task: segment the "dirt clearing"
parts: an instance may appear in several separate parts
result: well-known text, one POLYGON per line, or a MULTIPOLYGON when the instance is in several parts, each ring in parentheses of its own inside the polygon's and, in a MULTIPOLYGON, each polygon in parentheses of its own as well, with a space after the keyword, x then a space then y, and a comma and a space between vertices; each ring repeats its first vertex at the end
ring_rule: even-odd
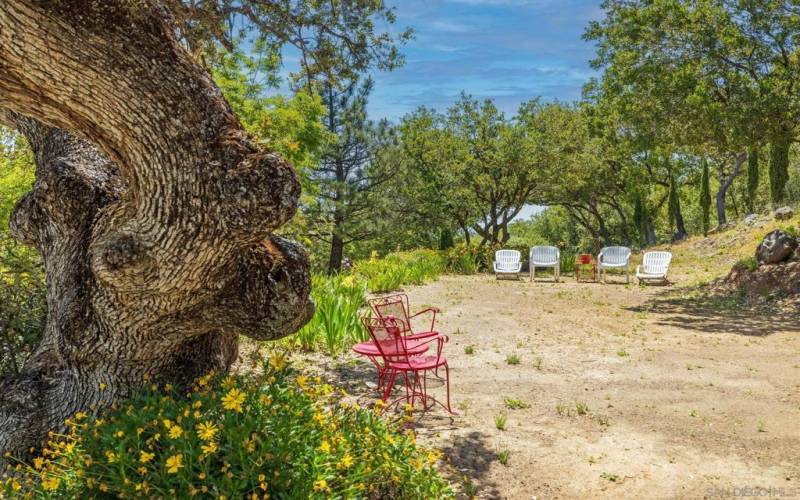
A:
MULTIPOLYGON (((445 351, 450 364, 454 405, 461 415, 450 419, 440 408, 419 418, 419 440, 444 450, 451 477, 468 493, 487 498, 705 498, 741 496, 744 488, 771 488, 772 496, 800 496, 800 324, 797 313, 755 311, 687 288, 579 283, 566 276, 561 283, 495 280, 493 276, 447 276, 434 283, 408 290, 413 310, 432 305, 441 308, 437 329, 451 337, 445 351)), ((335 362, 338 381, 363 397, 375 375, 370 366, 352 359, 335 362)))

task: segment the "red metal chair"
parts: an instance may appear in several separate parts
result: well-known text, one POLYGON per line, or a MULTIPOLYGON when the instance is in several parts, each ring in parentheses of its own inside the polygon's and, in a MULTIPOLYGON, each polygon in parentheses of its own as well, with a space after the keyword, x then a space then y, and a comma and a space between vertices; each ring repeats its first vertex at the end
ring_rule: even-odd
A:
POLYGON ((404 329, 402 333, 412 339, 422 339, 439 335, 435 330, 435 325, 436 315, 438 311, 436 308, 426 308, 411 316, 408 295, 401 293, 380 297, 370 299, 368 303, 375 314, 380 319, 384 319, 391 316, 400 320, 398 327, 402 325, 404 329), (413 319, 429 314, 431 316, 429 330, 413 330, 413 319))
POLYGON ((590 273, 592 281, 596 281, 597 269, 597 265, 592 254, 584 254, 586 253, 580 255, 576 258, 575 271, 576 280, 580 281, 582 274, 590 273))
POLYGON ((448 340, 447 336, 439 335, 429 338, 425 343, 437 342, 436 355, 416 355, 409 350, 409 344, 418 343, 403 333, 409 330, 401 319, 390 316, 384 318, 361 318, 383 359, 386 381, 382 401, 387 401, 391 395, 395 381, 398 375, 402 376, 406 391, 405 397, 401 397, 386 406, 388 408, 404 400, 413 406, 419 397, 425 410, 432 408, 437 403, 450 413, 455 414, 451 407, 450 399, 449 369, 446 358, 442 354, 443 346, 448 340), (427 372, 441 367, 445 370, 445 383, 447 394, 447 405, 441 403, 427 393, 427 372))

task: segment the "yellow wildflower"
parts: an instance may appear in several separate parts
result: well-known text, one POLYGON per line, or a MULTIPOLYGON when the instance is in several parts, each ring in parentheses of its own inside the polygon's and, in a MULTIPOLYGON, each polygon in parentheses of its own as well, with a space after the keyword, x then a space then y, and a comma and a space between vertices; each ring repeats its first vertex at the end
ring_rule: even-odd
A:
POLYGON ((320 479, 313 482, 313 490, 316 491, 324 491, 328 490, 328 485, 325 479, 320 479))
POLYGON ((163 419, 162 422, 165 428, 169 429, 171 428, 173 424, 171 420, 169 419, 163 419))
POLYGON ((276 353, 270 357, 269 362, 270 366, 277 371, 281 371, 286 365, 286 359, 282 354, 276 353))
POLYGON ((340 463, 341 467, 345 468, 349 468, 353 463, 353 459, 347 452, 342 459, 340 463))
POLYGON ((142 463, 147 463, 151 461, 155 456, 155 454, 153 453, 149 453, 143 450, 140 453, 139 462, 142 463))
POLYGON ((331 449, 330 444, 326 441, 322 441, 319 448, 320 450, 321 451, 325 453, 330 453, 331 449))
POLYGON ((441 459, 441 454, 434 450, 432 450, 428 452, 427 458, 428 462, 432 465, 439 461, 440 457, 441 459))
POLYGON ((223 408, 241 413, 242 411, 242 406, 245 400, 245 394, 238 389, 237 388, 233 388, 222 398, 223 408))
POLYGON ((305 389, 307 384, 307 380, 308 380, 306 376, 301 375, 296 378, 297 385, 304 389, 305 389))
POLYGON ((176 426, 171 427, 169 431, 169 437, 173 439, 177 439, 181 437, 183 435, 183 431, 179 426, 175 425, 176 426))
POLYGON ((179 469, 183 467, 182 459, 182 455, 179 454, 168 457, 166 461, 167 472, 171 474, 177 473, 179 469))
POLYGON ((213 439, 218 431, 218 429, 214 423, 208 421, 200 423, 196 426, 196 430, 198 435, 201 439, 209 441, 213 439))
POLYGON ((34 469, 38 470, 41 469, 44 463, 44 459, 41 457, 36 457, 38 458, 34 458, 33 463, 34 469))
POLYGON ((60 478, 54 476, 50 476, 43 480, 42 479, 41 485, 44 490, 49 491, 53 491, 57 490, 60 484, 60 478))
POLYGON ((209 455, 214 453, 218 450, 216 442, 212 441, 211 441, 206 444, 201 445, 201 449, 203 453, 204 454, 209 455))
POLYGON ((100 391, 104 391, 107 387, 107 385, 106 384, 101 382, 98 387, 99 387, 100 391))

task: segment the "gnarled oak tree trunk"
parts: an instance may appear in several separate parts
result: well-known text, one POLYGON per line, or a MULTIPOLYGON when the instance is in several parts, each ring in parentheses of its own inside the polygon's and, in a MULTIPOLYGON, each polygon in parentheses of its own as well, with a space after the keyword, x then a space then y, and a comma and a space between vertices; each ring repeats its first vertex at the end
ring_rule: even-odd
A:
POLYGON ((166 10, 148 0, 3 0, 0 4, 0 121, 16 128, 27 137, 36 155, 37 177, 33 189, 18 204, 10 222, 14 235, 42 251, 47 278, 48 321, 42 342, 19 376, 0 381, 0 451, 20 455, 41 443, 48 429, 61 429, 65 419, 78 410, 93 411, 127 396, 148 378, 180 384, 211 369, 227 371, 236 356, 239 333, 258 339, 277 339, 298 329, 313 313, 307 255, 300 246, 271 235, 295 213, 300 187, 293 168, 278 156, 253 145, 211 79, 177 43, 166 10))

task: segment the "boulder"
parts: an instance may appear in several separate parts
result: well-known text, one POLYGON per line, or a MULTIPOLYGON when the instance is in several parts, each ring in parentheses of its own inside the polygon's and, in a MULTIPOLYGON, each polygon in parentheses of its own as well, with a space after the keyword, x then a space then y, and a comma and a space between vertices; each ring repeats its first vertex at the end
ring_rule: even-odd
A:
POLYGON ((798 247, 798 241, 795 237, 784 231, 780 230, 774 230, 768 234, 756 249, 756 258, 759 264, 776 264, 788 260, 798 247))
POLYGON ((775 209, 774 216, 776 220, 786 220, 790 219, 794 216, 794 212, 792 208, 787 206, 786 206, 775 209))
POLYGON ((758 215, 756 214, 749 214, 745 216, 744 221, 745 225, 750 226, 755 225, 757 221, 758 223, 758 215))

